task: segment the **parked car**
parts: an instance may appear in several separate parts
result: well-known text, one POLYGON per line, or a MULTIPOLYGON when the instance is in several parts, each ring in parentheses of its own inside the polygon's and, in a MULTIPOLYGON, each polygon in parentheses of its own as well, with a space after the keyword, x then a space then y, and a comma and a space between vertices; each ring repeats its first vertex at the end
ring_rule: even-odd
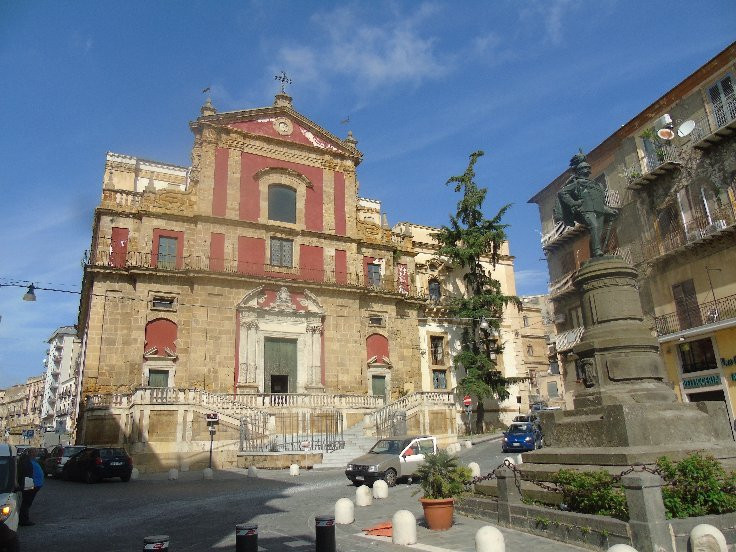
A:
POLYGON ((426 435, 422 436, 411 436, 393 437, 381 439, 364 455, 354 459, 348 464, 345 473, 348 479, 355 485, 372 484, 377 480, 384 480, 390 487, 395 486, 399 478, 408 477, 414 474, 417 468, 424 463, 425 455, 437 453, 437 442, 434 436, 426 435))
POLYGON ((70 457, 63 466, 61 475, 64 480, 82 480, 88 483, 95 483, 103 479, 118 477, 124 482, 130 481, 133 464, 132 459, 124 449, 119 447, 86 447, 81 451, 70 457))
POLYGON ((44 470, 46 476, 52 476, 57 477, 61 475, 63 467, 70 457, 84 450, 85 446, 83 445, 58 445, 53 447, 49 454, 41 464, 44 470))
POLYGON ((18 445, 16 448, 16 454, 19 456, 33 451, 38 462, 42 465, 44 460, 48 457, 49 453, 47 449, 43 447, 36 447, 25 445, 18 445))
POLYGON ((543 447, 543 438, 541 430, 538 424, 532 423, 512 423, 504 434, 502 442, 502 452, 518 452, 534 450, 543 447))
POLYGON ((541 422, 537 412, 533 412, 527 415, 518 415, 513 418, 513 423, 534 423, 540 426, 541 422))
POLYGON ((16 552, 19 548, 18 537, 19 509, 22 499, 22 489, 33 489, 33 482, 32 478, 21 476, 18 464, 18 453, 12 445, 1 443, 0 448, 0 549, 10 552, 16 552))

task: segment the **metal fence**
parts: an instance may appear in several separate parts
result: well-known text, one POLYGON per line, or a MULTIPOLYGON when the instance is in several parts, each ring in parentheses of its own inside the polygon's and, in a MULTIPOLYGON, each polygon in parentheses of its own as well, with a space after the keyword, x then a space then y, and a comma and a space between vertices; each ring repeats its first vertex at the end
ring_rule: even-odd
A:
POLYGON ((731 295, 716 300, 702 303, 693 303, 677 312, 664 315, 655 318, 656 331, 659 336, 665 335, 708 324, 736 318, 736 295, 731 295))
POLYGON ((343 423, 343 413, 336 411, 324 412, 291 412, 271 414, 264 412, 249 413, 241 418, 240 431, 240 452, 268 452, 319 451, 328 452, 344 448, 343 423))
POLYGON ((407 434, 407 412, 403 410, 389 410, 376 418, 376 429, 377 437, 380 438, 390 437, 407 434))

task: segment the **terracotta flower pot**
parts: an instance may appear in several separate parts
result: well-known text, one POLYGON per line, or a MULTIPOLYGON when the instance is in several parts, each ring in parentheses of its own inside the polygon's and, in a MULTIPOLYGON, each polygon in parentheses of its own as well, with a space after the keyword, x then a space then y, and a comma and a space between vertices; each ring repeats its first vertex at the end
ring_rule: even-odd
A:
POLYGON ((421 498, 420 501, 424 510, 424 516, 428 526, 432 530, 447 530, 453 525, 454 503, 454 498, 442 499, 429 499, 421 498))

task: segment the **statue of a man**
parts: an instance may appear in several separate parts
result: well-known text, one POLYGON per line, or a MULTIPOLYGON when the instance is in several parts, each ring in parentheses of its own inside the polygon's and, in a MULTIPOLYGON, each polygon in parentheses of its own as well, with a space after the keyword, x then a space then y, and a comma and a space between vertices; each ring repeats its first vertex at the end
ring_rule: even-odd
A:
POLYGON ((612 223, 618 214, 617 210, 610 207, 606 204, 605 190, 599 183, 590 179, 591 167, 586 161, 585 155, 581 152, 572 158, 570 164, 574 173, 558 192, 558 203, 555 208, 555 220, 561 221, 567 226, 573 226, 577 222, 587 227, 590 233, 590 239, 591 257, 602 256, 610 238, 612 223))

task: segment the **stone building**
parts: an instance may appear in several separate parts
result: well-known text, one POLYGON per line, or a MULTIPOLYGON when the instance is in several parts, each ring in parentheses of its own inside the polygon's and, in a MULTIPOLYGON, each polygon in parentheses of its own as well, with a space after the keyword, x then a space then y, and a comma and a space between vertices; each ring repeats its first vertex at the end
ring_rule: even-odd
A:
MULTIPOLYGON (((736 155, 736 96, 734 92, 736 49, 735 42, 663 95, 588 153, 594 177, 606 190, 608 204, 620 210, 608 252, 623 257, 639 270, 641 302, 654 334, 658 336, 666 369, 679 397, 684 401, 724 400, 732 420, 736 406, 736 276, 736 155)), ((565 366, 567 390, 576 389, 575 359, 571 350, 582 332, 581 308, 571 283, 573 274, 589 256, 588 235, 584 227, 565 228, 554 220, 553 209, 558 191, 569 175, 565 171, 529 201, 538 204, 543 228, 542 246, 547 256, 550 275, 550 296, 554 305, 558 351, 565 366)))
MULTIPOLYGON (((389 228, 378 201, 359 197, 356 169, 362 158, 352 134, 341 140, 294 110, 290 96, 280 92, 270 107, 218 113, 208 100, 190 126, 194 134, 191 168, 109 153, 106 159, 101 202, 95 212, 91 249, 86 260, 78 325, 82 342, 82 381, 79 441, 127 443, 133 452, 169 466, 192 459, 210 443, 205 413, 220 414, 216 438, 223 462, 233 462, 234 451, 266 446, 278 450, 312 447, 318 438, 324 446, 326 419, 340 420, 340 431, 375 432, 398 430, 435 433, 446 441, 455 440, 459 426, 453 388, 457 379, 445 361, 443 386, 435 386, 425 358, 419 327, 425 332, 426 283, 417 281, 417 248, 411 232, 389 228), (279 443, 262 441, 281 433, 279 443)), ((504 276, 513 290, 513 266, 508 256, 504 276)))
POLYGON ((44 377, 44 389, 41 410, 41 424, 46 431, 66 432, 72 429, 76 421, 76 403, 78 387, 77 371, 81 342, 77 337, 76 327, 71 326, 63 326, 54 331, 48 340, 49 348, 44 363, 46 370, 44 377))
POLYGON ((3 391, 0 406, 0 416, 2 420, 5 440, 13 444, 20 444, 37 443, 40 432, 40 417, 43 397, 44 381, 44 376, 34 376, 27 379, 25 383, 12 386, 3 391), (33 437, 29 439, 23 436, 23 431, 33 430, 33 437))

